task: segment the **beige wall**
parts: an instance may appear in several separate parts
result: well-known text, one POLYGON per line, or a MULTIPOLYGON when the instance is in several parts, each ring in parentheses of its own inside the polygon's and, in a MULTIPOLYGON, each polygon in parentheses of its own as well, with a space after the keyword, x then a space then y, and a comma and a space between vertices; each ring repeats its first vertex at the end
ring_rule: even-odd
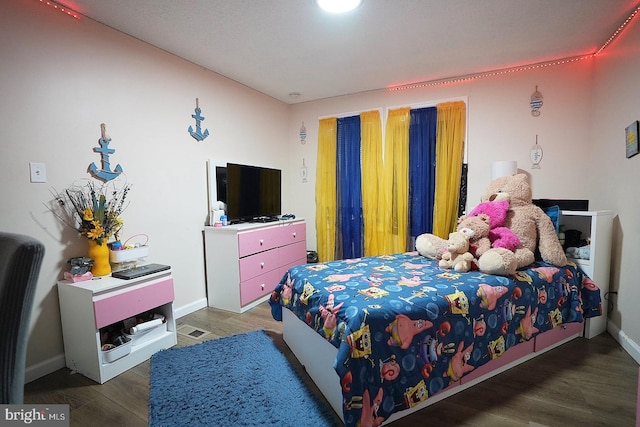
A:
POLYGON ((151 259, 174 267, 178 314, 185 314, 206 304, 202 234, 207 212, 206 160, 233 161, 283 168, 283 210, 308 219, 308 249, 315 249, 315 176, 318 117, 349 112, 389 108, 464 97, 468 104, 469 207, 475 206, 489 179, 492 160, 517 159, 521 170, 531 173, 534 197, 590 199, 592 209, 612 209, 617 213, 612 286, 620 292, 610 326, 626 341, 628 350, 637 358, 640 335, 637 309, 638 287, 633 284, 634 237, 638 235, 638 202, 627 194, 638 168, 633 168, 640 158, 624 159, 624 127, 640 117, 634 88, 640 32, 637 23, 597 59, 436 87, 393 92, 382 90, 289 106, 88 19, 76 21, 34 2, 10 1, 0 17, 0 55, 2 59, 0 121, 2 140, 0 144, 0 230, 30 234, 45 242, 47 251, 37 292, 28 351, 28 377, 34 378, 64 365, 56 284, 69 257, 84 255, 86 243, 56 221, 41 203, 50 199, 50 188, 62 189, 75 180, 87 177, 86 166, 98 160, 91 150, 98 143, 100 123, 105 122, 116 152, 111 163, 120 163, 133 187, 122 236, 144 233, 150 235, 151 259), (211 136, 199 144, 187 133, 197 96, 211 136), (46 162, 48 184, 30 184, 28 162, 46 162), (530 170, 529 150, 538 134, 544 153, 541 170, 530 170), (530 115, 529 100, 537 85, 545 98, 540 117, 530 115), (310 174, 305 184, 299 174, 303 157, 310 174), (306 144, 300 144, 299 129, 303 121, 307 130, 306 144))
POLYGON ((638 74, 640 67, 640 23, 637 16, 629 27, 596 61, 592 108, 593 116, 590 138, 593 149, 582 174, 589 177, 587 181, 590 185, 590 194, 602 206, 613 210, 615 214, 613 233, 611 291, 618 291, 617 296, 611 296, 614 307, 609 324, 609 331, 640 364, 640 311, 638 307, 640 300, 640 286, 636 271, 638 264, 638 245, 640 234, 640 200, 636 186, 640 179, 640 155, 627 159, 625 155, 625 128, 633 122, 640 119, 640 104, 638 74))
MULTIPOLYGON (((2 138, 0 144, 0 230, 29 234, 41 240, 47 248, 35 300, 27 358, 28 379, 64 365, 62 336, 56 282, 67 268, 66 262, 70 257, 86 255, 87 243, 72 230, 63 227, 42 204, 51 199, 51 188, 62 190, 78 179, 88 178, 87 169, 92 162, 99 163, 99 157, 92 151, 100 137, 100 123, 106 123, 115 153, 110 157, 112 168, 119 163, 133 187, 129 195, 130 204, 124 214, 123 238, 140 233, 149 234, 150 260, 171 265, 174 272, 176 299, 175 305, 182 313, 206 305, 202 230, 207 216, 206 159, 211 158, 232 159, 239 162, 282 168, 287 178, 286 145, 283 140, 287 130, 289 106, 88 19, 77 21, 37 2, 12 0, 4 3, 0 19, 0 126, 2 138), (200 101, 205 127, 211 135, 201 143, 188 134, 197 96, 200 101), (45 162, 48 180, 46 184, 29 183, 29 162, 45 162)), ((289 192, 285 187, 285 207, 289 192)))

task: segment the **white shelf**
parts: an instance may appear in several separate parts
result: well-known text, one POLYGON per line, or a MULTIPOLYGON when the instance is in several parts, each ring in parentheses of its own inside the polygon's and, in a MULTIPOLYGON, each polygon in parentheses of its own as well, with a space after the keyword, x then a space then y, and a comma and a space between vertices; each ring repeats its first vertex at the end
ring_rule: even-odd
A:
POLYGON ((585 337, 591 338, 606 331, 607 321, 607 302, 604 298, 609 289, 609 279, 611 255, 613 212, 609 210, 593 211, 580 211, 562 210, 559 223, 565 226, 565 230, 575 229, 581 231, 581 238, 590 240, 590 259, 579 259, 569 258, 569 260, 575 262, 596 284, 600 288, 602 301, 602 315, 585 320, 585 337))

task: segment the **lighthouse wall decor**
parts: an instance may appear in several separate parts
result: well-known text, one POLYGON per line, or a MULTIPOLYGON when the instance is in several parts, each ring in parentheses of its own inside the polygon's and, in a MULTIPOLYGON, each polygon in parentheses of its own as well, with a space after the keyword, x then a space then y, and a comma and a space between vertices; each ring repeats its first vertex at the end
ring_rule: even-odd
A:
POLYGON ((110 165, 109 155, 115 153, 115 149, 109 148, 109 143, 111 142, 111 138, 106 133, 106 126, 103 122, 100 126, 101 128, 101 137, 99 140, 99 146, 92 148, 94 152, 100 153, 101 157, 101 170, 93 161, 88 168, 90 174, 95 178, 104 182, 109 181, 119 176, 123 170, 119 163, 112 171, 110 165))
POLYGON ((189 126, 188 130, 191 136, 199 142, 203 141, 207 137, 210 135, 208 129, 205 129, 204 134, 201 130, 201 122, 204 121, 205 117, 201 115, 201 110, 199 106, 199 100, 200 99, 196 98, 196 104, 195 113, 190 116, 195 119, 196 125, 196 130, 194 131, 192 126, 189 126))

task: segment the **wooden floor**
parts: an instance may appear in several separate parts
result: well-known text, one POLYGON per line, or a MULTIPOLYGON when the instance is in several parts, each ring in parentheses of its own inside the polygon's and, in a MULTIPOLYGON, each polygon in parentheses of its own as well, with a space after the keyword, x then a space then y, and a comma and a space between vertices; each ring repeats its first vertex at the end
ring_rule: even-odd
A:
MULTIPOLYGON (((423 425, 446 426, 550 426, 635 426, 638 365, 617 343, 611 336, 606 333, 590 340, 579 338, 495 377, 389 425, 396 427, 423 425)), ((71 411, 71 426, 148 426, 149 365, 147 361, 101 385, 65 368, 30 383, 25 386, 25 404, 69 404, 71 411)), ((282 340, 282 328, 280 323, 273 320, 267 303, 263 303, 242 315, 209 308, 203 309, 179 319, 176 325, 189 325, 212 332, 204 339, 211 339, 258 329, 268 330, 278 346, 303 376, 312 391, 322 398, 282 340)), ((178 346, 192 345, 201 341, 178 334, 178 346)))

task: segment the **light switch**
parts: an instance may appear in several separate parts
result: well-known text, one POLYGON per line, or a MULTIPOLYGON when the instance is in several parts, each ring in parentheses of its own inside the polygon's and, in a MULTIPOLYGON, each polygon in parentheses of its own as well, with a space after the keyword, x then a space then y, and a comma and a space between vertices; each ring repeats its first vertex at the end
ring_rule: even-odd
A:
POLYGON ((30 172, 30 179, 32 183, 47 183, 46 172, 46 168, 45 163, 41 163, 29 162, 30 172))

